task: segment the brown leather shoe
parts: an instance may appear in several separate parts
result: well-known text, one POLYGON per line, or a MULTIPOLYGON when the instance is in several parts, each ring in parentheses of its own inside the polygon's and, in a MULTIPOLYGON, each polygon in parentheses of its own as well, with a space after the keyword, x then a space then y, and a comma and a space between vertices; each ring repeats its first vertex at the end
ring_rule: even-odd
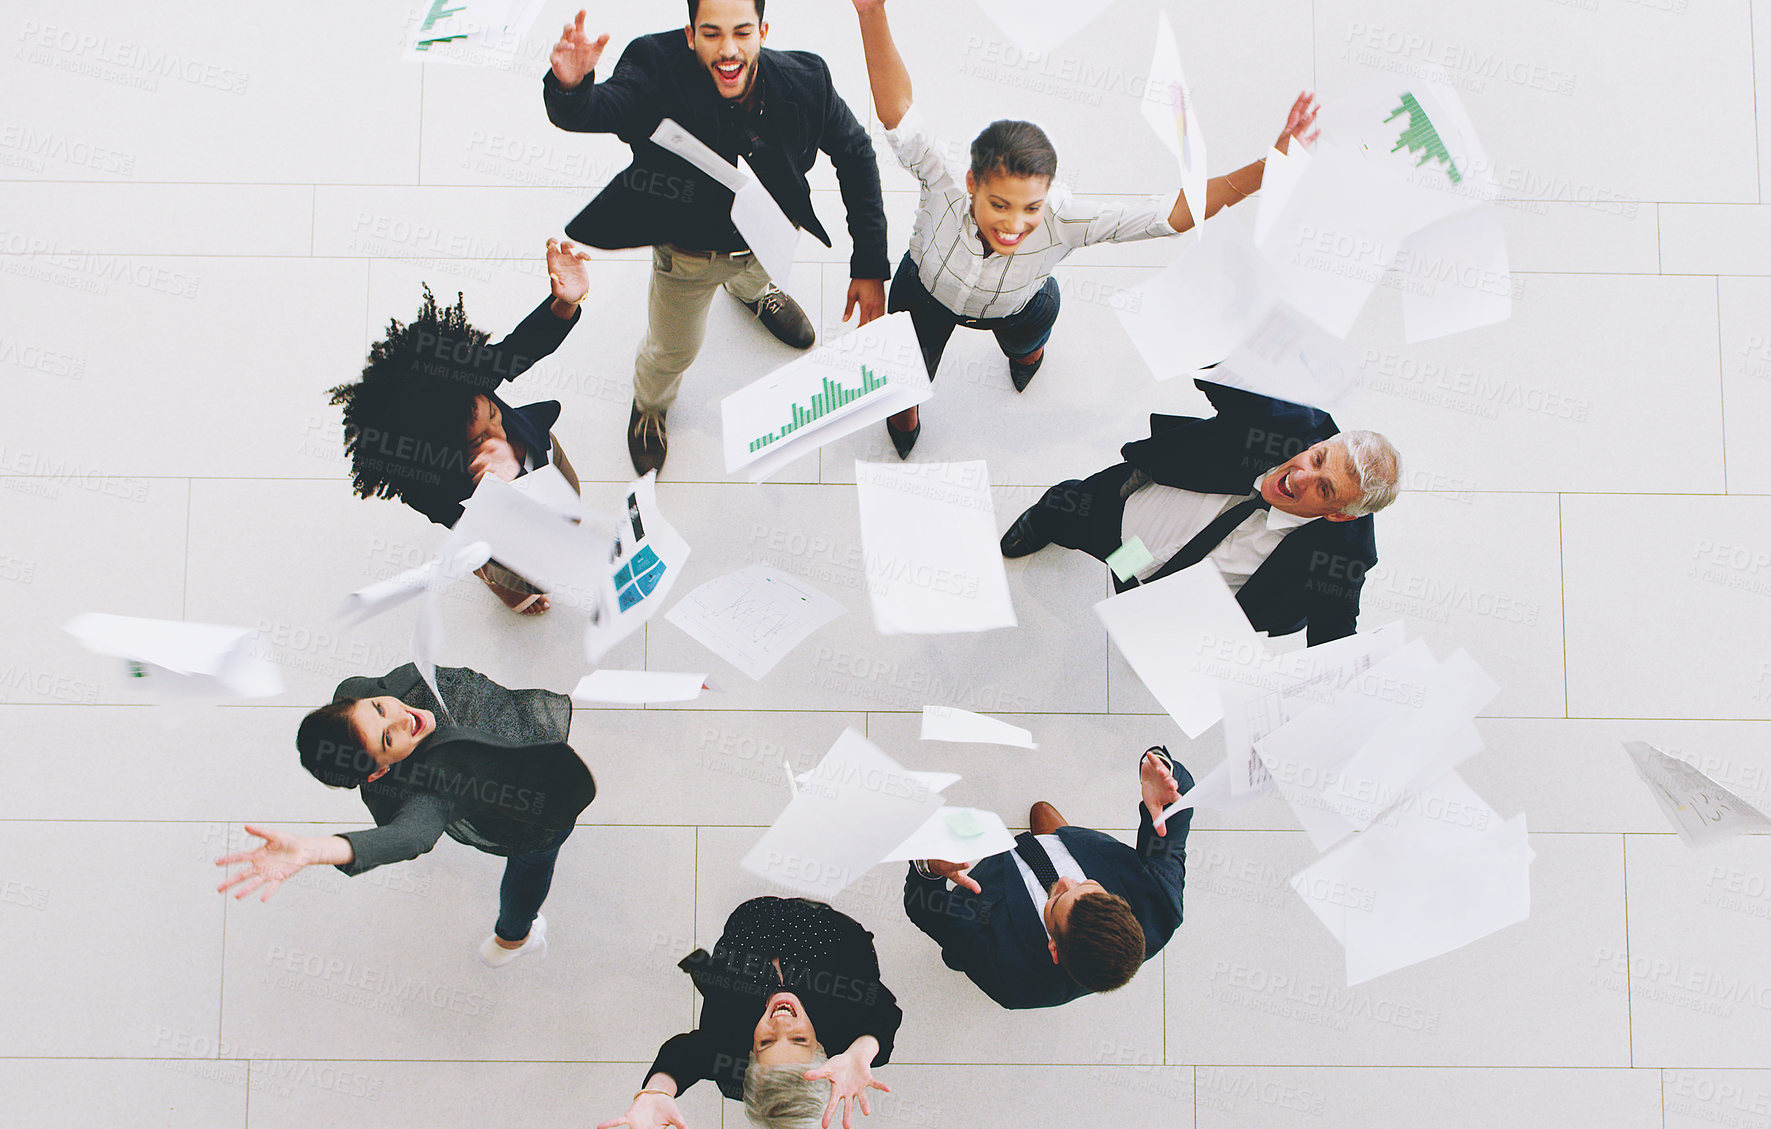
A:
POLYGON ((628 444, 631 460, 637 474, 643 476, 650 471, 660 470, 667 454, 667 432, 664 412, 643 412, 635 403, 633 407, 629 425, 628 444))
POLYGON ((796 349, 809 349, 815 342, 814 328, 800 306, 788 294, 772 285, 756 302, 742 302, 777 339, 796 349))
POLYGON ((1029 827, 1035 835, 1049 834, 1061 827, 1069 826, 1068 821, 1049 803, 1041 801, 1034 804, 1029 810, 1029 827))

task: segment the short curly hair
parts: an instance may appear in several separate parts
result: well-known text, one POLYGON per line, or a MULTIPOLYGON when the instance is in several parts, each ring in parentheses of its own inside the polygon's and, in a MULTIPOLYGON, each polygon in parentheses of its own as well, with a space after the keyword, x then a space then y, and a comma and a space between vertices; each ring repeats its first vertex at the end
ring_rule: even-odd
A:
POLYGON ((465 493, 461 486, 471 483, 466 433, 474 414, 476 395, 490 394, 493 386, 469 364, 458 363, 458 358, 483 357, 489 336, 469 323, 460 292, 453 306, 441 307, 427 284, 417 317, 408 325, 391 318, 385 338, 373 344, 360 381, 330 388, 330 404, 343 406, 344 450, 352 463, 353 489, 358 496, 413 500, 407 495, 443 491, 465 493))

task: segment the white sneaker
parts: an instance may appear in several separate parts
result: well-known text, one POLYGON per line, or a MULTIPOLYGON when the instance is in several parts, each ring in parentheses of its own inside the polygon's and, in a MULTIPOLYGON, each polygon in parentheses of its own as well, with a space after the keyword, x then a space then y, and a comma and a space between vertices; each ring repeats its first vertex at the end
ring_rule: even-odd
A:
POLYGON ((538 957, 545 957, 547 949, 545 916, 538 915, 524 944, 520 948, 509 949, 500 945, 495 934, 484 941, 479 950, 479 958, 488 967, 499 968, 522 956, 532 954, 538 957))

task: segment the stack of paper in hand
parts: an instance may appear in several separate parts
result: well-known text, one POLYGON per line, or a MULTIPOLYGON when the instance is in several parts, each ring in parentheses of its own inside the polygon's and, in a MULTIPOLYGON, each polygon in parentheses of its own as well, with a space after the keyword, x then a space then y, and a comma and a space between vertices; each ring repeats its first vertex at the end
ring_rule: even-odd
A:
POLYGON ((917 773, 905 769, 857 732, 847 728, 817 767, 797 778, 798 788, 788 806, 741 862, 747 870, 809 897, 830 898, 880 862, 932 857, 968 861, 1008 849, 1014 842, 999 817, 984 810, 943 806, 940 791, 960 778, 952 774, 917 773))
POLYGON ((84 612, 68 622, 63 628, 91 652, 123 659, 126 671, 159 700, 223 701, 274 696, 283 692, 285 686, 278 667, 252 654, 250 645, 255 633, 252 629, 84 612))

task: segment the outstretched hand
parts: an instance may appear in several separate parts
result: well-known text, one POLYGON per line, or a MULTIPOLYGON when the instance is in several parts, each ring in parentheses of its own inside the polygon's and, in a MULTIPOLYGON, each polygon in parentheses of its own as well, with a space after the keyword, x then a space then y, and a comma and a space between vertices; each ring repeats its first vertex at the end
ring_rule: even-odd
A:
POLYGON ((806 1072, 803 1076, 806 1080, 828 1079, 833 1088, 822 1119, 822 1129, 830 1129, 835 1109, 841 1104, 843 1129, 852 1129, 852 1106, 858 1105, 861 1113, 869 1116, 871 1112, 866 1091, 872 1089, 889 1092, 889 1087, 873 1078, 868 1062, 861 1056, 851 1051, 830 1059, 821 1067, 806 1072))
POLYGON ((586 10, 581 9, 573 22, 565 25, 561 37, 550 53, 551 70, 561 86, 567 89, 575 88, 585 77, 593 72, 610 40, 609 34, 603 33, 593 41, 585 31, 586 10))
POLYGON ((957 885, 977 894, 981 894, 981 886, 967 873, 974 862, 961 863, 936 859, 923 860, 927 868, 943 878, 951 880, 957 885))
POLYGON ((854 5, 859 15, 864 15, 881 10, 885 7, 885 0, 854 0, 854 5))
POLYGON ((1181 797, 1178 784, 1167 764, 1152 751, 1147 751, 1140 765, 1140 778, 1143 803, 1148 810, 1156 834, 1160 837, 1166 837, 1166 823, 1162 818, 1162 811, 1181 797))
POLYGON ((569 304, 577 304, 588 291, 589 282, 585 264, 590 258, 590 252, 571 241, 550 238, 547 242, 546 260, 553 296, 569 304))
POLYGON ((1313 128, 1320 105, 1312 92, 1302 92, 1297 98, 1289 112, 1285 127, 1273 147, 1283 154, 1288 153, 1289 143, 1294 137, 1307 146, 1313 145, 1320 135, 1320 130, 1313 128))
POLYGON ((845 309, 841 320, 846 323, 858 308, 860 316, 856 326, 863 326, 883 315, 886 307, 886 290, 883 280, 867 279, 852 279, 848 288, 845 309))
POLYGON ((673 1098, 659 1093, 640 1093, 622 1117, 598 1124, 597 1129, 614 1129, 618 1126, 626 1126, 632 1129, 687 1129, 680 1112, 673 1098))
POLYGON ((265 841, 255 849, 218 858, 215 865, 226 866, 237 863, 248 863, 247 868, 233 873, 216 888, 224 893, 234 886, 244 884, 235 894, 236 899, 242 899, 262 886, 261 902, 267 902, 281 884, 316 859, 305 839, 275 830, 246 825, 246 832, 265 841))

